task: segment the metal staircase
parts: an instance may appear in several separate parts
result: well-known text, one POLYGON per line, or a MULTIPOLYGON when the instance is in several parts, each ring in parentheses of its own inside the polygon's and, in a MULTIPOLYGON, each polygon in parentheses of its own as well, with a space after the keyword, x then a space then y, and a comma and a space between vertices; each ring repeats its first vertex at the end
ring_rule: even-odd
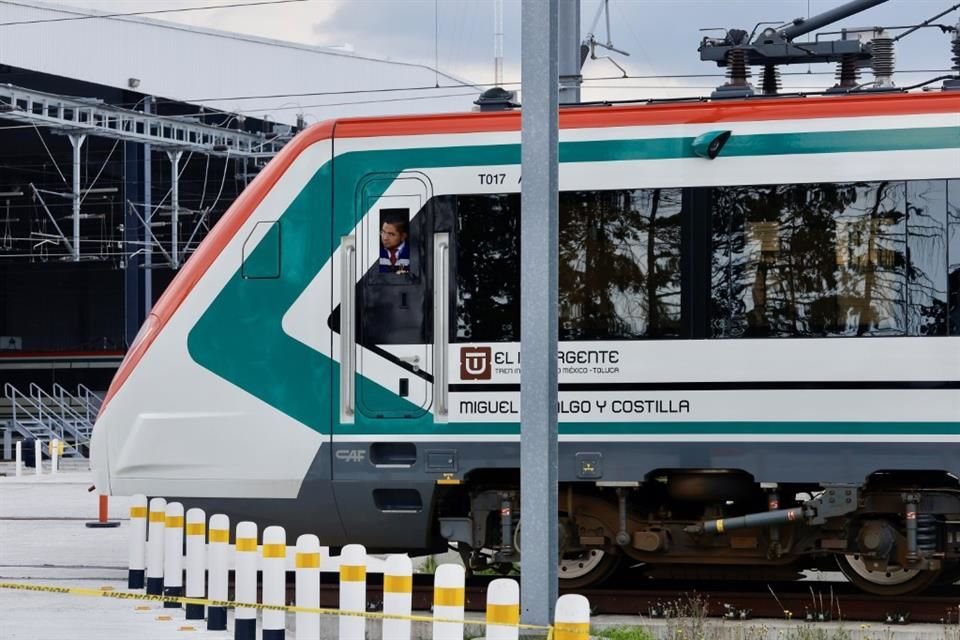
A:
POLYGON ((64 456, 85 457, 89 449, 89 440, 102 399, 82 384, 78 386, 76 395, 58 384, 54 384, 51 394, 32 382, 26 394, 8 382, 3 386, 5 402, 0 405, 0 423, 5 419, 8 427, 25 439, 34 439, 46 442, 56 438, 64 443, 64 456))

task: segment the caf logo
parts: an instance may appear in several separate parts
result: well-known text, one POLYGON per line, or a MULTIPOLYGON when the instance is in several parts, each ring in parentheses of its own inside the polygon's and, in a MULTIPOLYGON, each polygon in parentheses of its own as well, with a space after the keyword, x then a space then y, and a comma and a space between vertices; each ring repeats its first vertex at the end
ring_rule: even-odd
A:
POLYGON ((460 376, 462 380, 487 380, 491 379, 491 359, 492 351, 490 347, 462 347, 460 353, 460 376))

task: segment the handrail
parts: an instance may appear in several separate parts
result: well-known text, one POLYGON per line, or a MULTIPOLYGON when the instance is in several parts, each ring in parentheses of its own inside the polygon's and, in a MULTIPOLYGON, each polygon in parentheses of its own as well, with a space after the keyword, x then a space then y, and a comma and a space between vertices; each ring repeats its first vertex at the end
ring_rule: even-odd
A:
POLYGON ((77 397, 84 401, 87 412, 88 420, 92 423, 95 421, 103 404, 103 398, 98 394, 91 390, 80 382, 77 386, 77 397))
POLYGON ((89 421, 81 416, 63 403, 58 403, 57 399, 44 390, 35 383, 30 383, 29 388, 30 396, 42 406, 41 399, 49 399, 53 404, 55 409, 58 407, 60 411, 59 422, 61 429, 61 437, 65 428, 69 431, 78 443, 81 439, 89 438, 89 429, 85 429, 80 425, 85 425, 89 426, 89 421))
POLYGON ((61 420, 67 420, 66 413, 69 413, 71 418, 77 421, 83 421, 86 419, 75 411, 60 399, 60 401, 35 383, 30 383, 29 387, 30 395, 36 400, 47 399, 53 402, 55 406, 59 407, 61 420))
POLYGON ((18 411, 26 415, 27 419, 38 425, 53 438, 64 440, 62 432, 58 435, 51 425, 48 418, 44 418, 43 407, 32 398, 18 389, 10 383, 4 383, 4 396, 11 401, 12 413, 12 420, 15 427, 20 427, 33 438, 37 436, 25 424, 25 420, 18 416, 18 411), (34 414, 30 409, 30 404, 38 412, 34 414))

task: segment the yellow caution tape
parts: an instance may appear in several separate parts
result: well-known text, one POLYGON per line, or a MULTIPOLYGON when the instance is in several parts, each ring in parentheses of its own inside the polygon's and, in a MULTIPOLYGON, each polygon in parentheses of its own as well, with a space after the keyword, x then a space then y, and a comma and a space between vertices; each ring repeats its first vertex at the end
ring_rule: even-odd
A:
POLYGON ((209 534, 209 542, 214 543, 227 543, 229 540, 229 531, 224 529, 210 529, 209 534))
POLYGON ((136 506, 130 508, 130 518, 147 518, 147 507, 136 506))
POLYGON ((286 545, 282 544, 264 544, 262 547, 262 556, 265 558, 286 558, 286 545))
MULTIPOLYGON (((382 620, 387 619, 406 620, 422 623, 462 623, 486 626, 487 621, 477 620, 447 619, 424 616, 372 613, 360 611, 343 611, 334 609, 252 603, 184 597, 145 594, 141 592, 115 591, 88 588, 56 586, 14 582, 0 582, 0 589, 60 594, 65 595, 99 597, 121 600, 127 600, 157 602, 174 602, 184 606, 188 604, 218 607, 243 608, 344 617, 357 617, 382 620)), ((548 631, 548 640, 577 640, 586 639, 587 635, 561 635, 561 631, 568 633, 588 633, 590 626, 586 623, 559 623, 555 626, 549 626, 522 624, 509 624, 521 629, 548 631)), ((506 626, 507 623, 496 623, 506 626)), ((499 605, 508 607, 513 605, 499 605)))
POLYGON ((205 534, 205 523, 188 523, 186 526, 186 535, 192 535, 201 536, 205 534))
POLYGON ((319 568, 321 563, 321 554, 318 552, 314 553, 297 553, 295 557, 295 564, 296 568, 319 568))

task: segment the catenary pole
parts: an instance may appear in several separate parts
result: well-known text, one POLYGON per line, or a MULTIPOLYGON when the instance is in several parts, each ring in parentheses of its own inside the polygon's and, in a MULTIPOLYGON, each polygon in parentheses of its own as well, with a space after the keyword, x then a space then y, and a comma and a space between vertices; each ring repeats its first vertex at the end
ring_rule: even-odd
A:
POLYGON ((558 0, 522 0, 522 80, 521 285, 521 481, 522 618, 529 624, 546 625, 551 621, 558 590, 557 575, 558 553, 557 526, 557 369, 558 299, 558 0))
POLYGON ((559 4, 558 27, 558 68, 560 89, 559 100, 560 104, 578 104, 581 100, 581 91, 582 77, 581 73, 580 30, 580 16, 581 4, 580 0, 561 0, 559 4))

